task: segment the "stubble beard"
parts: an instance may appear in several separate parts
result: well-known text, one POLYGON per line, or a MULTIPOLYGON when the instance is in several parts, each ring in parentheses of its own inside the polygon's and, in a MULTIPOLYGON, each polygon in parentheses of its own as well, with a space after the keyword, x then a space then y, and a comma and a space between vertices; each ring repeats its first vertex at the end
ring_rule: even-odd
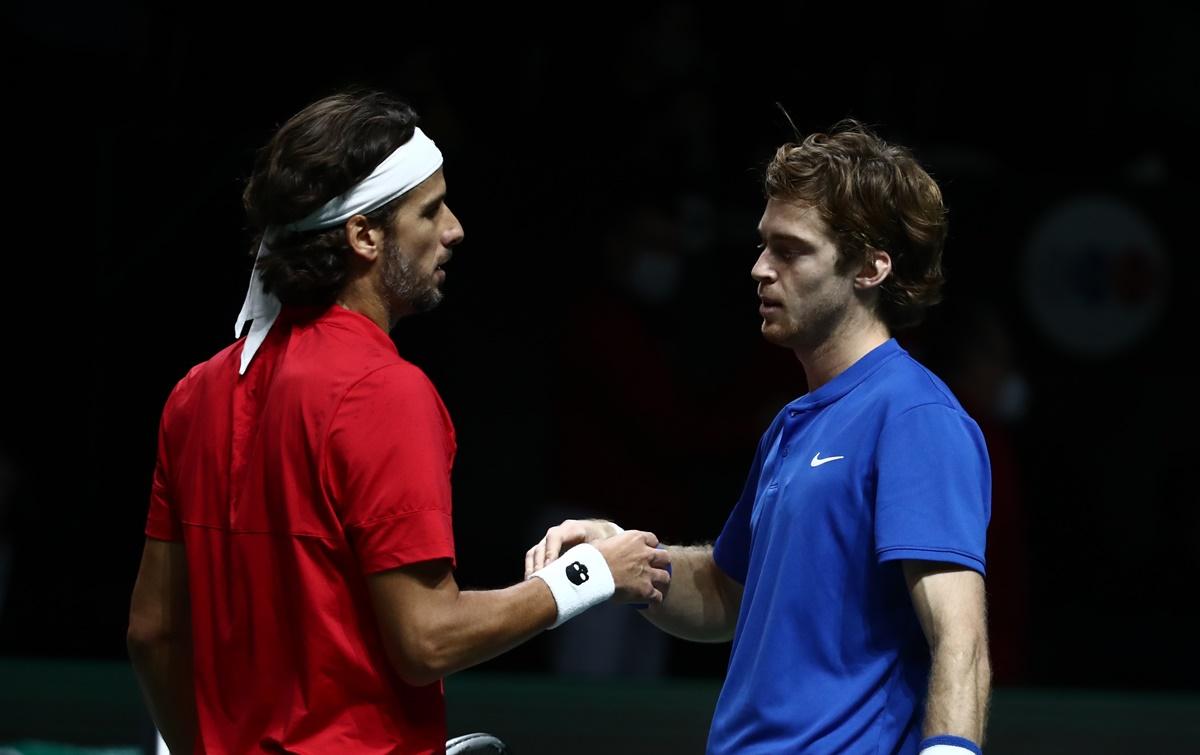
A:
POLYGON ((422 277, 401 253, 397 244, 389 240, 385 247, 382 275, 382 285, 386 296, 392 301, 416 313, 426 312, 436 307, 442 301, 443 293, 438 287, 434 276, 422 277))

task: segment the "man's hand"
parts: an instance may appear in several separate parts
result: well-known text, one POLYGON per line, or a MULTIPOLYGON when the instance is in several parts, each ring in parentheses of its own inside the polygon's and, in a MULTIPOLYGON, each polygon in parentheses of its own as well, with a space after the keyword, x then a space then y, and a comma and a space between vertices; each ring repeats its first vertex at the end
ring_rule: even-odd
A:
POLYGON ((670 563, 670 557, 667 551, 656 547, 659 541, 653 533, 629 531, 601 540, 594 541, 593 545, 605 559, 612 574, 615 587, 613 599, 618 602, 634 602, 661 605, 663 598, 663 592, 669 585, 671 577, 666 569, 670 563))
POLYGON ((540 542, 528 550, 525 557, 525 579, 559 557, 564 550, 581 543, 590 543, 614 536, 622 532, 621 528, 611 522, 603 520, 569 520, 550 528, 540 542))

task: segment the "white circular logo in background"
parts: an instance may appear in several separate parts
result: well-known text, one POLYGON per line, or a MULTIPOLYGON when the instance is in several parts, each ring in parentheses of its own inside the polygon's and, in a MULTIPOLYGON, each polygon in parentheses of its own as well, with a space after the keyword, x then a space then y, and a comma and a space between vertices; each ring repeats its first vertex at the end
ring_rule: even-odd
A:
POLYGON ((1149 332, 1166 307, 1169 263, 1152 225, 1136 210, 1120 200, 1100 197, 1077 198, 1050 211, 1034 229, 1026 252, 1022 278, 1027 303, 1034 322, 1048 338, 1072 354, 1106 358, 1130 347, 1149 332))

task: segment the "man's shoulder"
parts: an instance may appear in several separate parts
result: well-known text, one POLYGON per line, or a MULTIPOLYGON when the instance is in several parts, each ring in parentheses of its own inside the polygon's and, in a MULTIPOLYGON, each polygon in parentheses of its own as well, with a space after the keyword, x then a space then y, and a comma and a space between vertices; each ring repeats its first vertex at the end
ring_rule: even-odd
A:
POLYGON ((335 336, 304 342, 302 348, 292 348, 279 365, 284 374, 293 378, 350 385, 366 380, 409 381, 428 381, 422 369, 400 356, 392 344, 363 340, 340 341, 335 336))
POLYGON ((185 398, 200 386, 227 372, 231 369, 236 375, 240 359, 241 348, 243 340, 239 339, 233 342, 207 359, 192 366, 176 384, 173 389, 169 401, 185 398))
POLYGON ((212 416, 214 408, 221 404, 221 398, 230 392, 233 381, 216 379, 225 371, 231 371, 236 376, 240 361, 241 345, 240 339, 227 346, 209 358, 191 367, 173 386, 164 403, 162 414, 162 424, 177 431, 181 427, 189 427, 196 419, 212 416))
POLYGON ((441 399, 432 382, 422 369, 402 357, 393 349, 362 344, 361 348, 350 350, 320 351, 305 355, 293 354, 282 362, 270 388, 278 396, 312 407, 320 405, 341 407, 348 398, 377 402, 392 399, 441 399))
POLYGON ((910 393, 919 397, 935 399, 953 400, 953 395, 943 381, 924 365, 908 353, 904 353, 887 365, 892 369, 890 378, 902 392, 910 393))
POLYGON ((295 329, 282 366, 290 376, 322 382, 351 385, 360 381, 385 378, 390 381, 409 381, 428 382, 422 370, 398 354, 394 343, 376 326, 368 323, 360 316, 333 308, 311 325, 295 329))
POLYGON ((882 376, 883 380, 878 383, 881 389, 879 393, 884 398, 889 414, 899 414, 922 406, 938 406, 958 412, 965 413, 957 398, 946 384, 940 378, 910 355, 904 353, 886 363, 882 376))

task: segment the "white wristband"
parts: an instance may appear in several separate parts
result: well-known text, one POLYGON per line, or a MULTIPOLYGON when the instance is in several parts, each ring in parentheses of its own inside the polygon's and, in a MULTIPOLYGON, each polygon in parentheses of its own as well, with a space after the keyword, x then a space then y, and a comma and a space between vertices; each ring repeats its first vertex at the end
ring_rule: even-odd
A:
POLYGON ((920 755, 982 755, 981 748, 971 740, 957 735, 940 734, 923 739, 920 744, 920 755))
POLYGON ((530 576, 542 579, 550 589, 558 608, 558 619, 551 628, 555 628, 591 607, 609 599, 615 593, 615 583, 605 558, 594 546, 585 543, 577 545, 565 552, 556 560, 530 576))

